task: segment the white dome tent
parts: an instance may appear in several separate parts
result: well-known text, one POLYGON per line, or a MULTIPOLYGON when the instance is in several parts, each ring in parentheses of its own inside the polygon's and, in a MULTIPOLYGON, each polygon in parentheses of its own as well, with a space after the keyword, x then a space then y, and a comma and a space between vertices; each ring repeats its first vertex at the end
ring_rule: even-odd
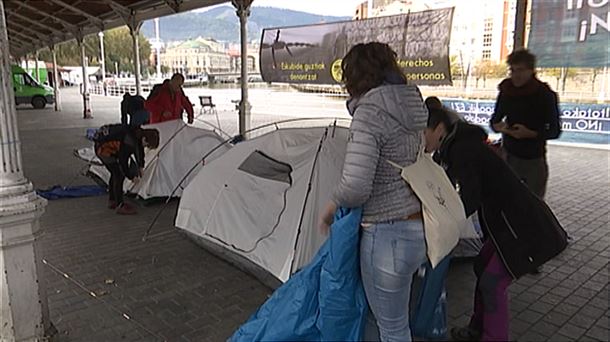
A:
MULTIPOLYGON (((264 126, 276 129, 237 144, 233 148, 201 169, 184 190, 179 205, 175 225, 200 244, 255 275, 268 285, 274 287, 285 281, 295 272, 310 261, 326 238, 318 230, 317 224, 322 209, 329 199, 341 175, 349 132, 345 124, 350 122, 342 119, 341 125, 333 124, 326 126, 280 128, 278 124, 264 126)), ((476 255, 479 243, 465 243, 468 247, 460 256, 476 255)), ((292 123, 304 121, 293 119, 292 123)))
POLYGON ((260 267, 281 281, 287 280, 291 274, 310 261, 326 237, 317 231, 316 223, 322 208, 329 199, 334 185, 338 182, 342 168, 348 134, 347 127, 333 125, 324 127, 290 128, 281 128, 235 145, 232 149, 200 170, 183 192, 176 220, 176 226, 191 234, 240 256, 260 267))
MULTIPOLYGON (((146 167, 142 178, 136 185, 127 179, 123 185, 126 191, 137 195, 144 200, 160 197, 178 197, 182 194, 182 190, 197 172, 193 172, 183 180, 185 176, 193 166, 194 162, 201 160, 203 156, 209 153, 204 162, 206 163, 218 157, 230 149, 231 145, 227 142, 227 138, 222 136, 215 130, 209 130, 187 125, 182 120, 173 120, 165 122, 143 126, 143 128, 153 128, 158 130, 160 139, 159 148, 152 150, 147 150, 145 157, 146 167), (182 179, 182 186, 173 191, 182 179)), ((97 158, 91 157, 94 153, 91 148, 78 150, 78 153, 82 158, 91 162, 88 172, 89 175, 107 184, 110 177, 109 172, 99 161, 96 163, 97 158)), ((204 165, 200 162, 195 171, 204 165)))

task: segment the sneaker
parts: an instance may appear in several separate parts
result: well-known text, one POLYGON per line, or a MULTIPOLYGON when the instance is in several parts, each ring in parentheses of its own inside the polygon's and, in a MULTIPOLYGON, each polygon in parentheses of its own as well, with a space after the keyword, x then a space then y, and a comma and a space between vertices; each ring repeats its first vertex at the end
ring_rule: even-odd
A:
POLYGON ((113 209, 113 210, 117 208, 117 204, 116 201, 113 200, 109 200, 107 205, 108 209, 113 209))
POLYGON ((465 327, 461 327, 457 328, 457 327, 452 328, 450 332, 451 336, 454 341, 479 341, 481 336, 480 332, 477 331, 467 326, 465 327))
POLYGON ((137 211, 135 207, 127 203, 123 203, 123 204, 117 207, 116 209, 116 213, 120 215, 132 215, 137 214, 137 211))

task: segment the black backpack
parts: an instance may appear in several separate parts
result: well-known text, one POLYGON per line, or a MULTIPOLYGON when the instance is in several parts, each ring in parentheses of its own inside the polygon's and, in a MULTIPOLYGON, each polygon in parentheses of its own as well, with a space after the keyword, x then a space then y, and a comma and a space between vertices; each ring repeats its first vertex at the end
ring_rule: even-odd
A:
POLYGON ((127 93, 124 96, 123 103, 121 104, 126 110, 127 114, 132 115, 143 109, 144 109, 144 104, 145 100, 142 96, 138 95, 131 95, 127 93))
POLYGON ((101 127, 97 130, 93 136, 93 140, 97 146, 97 144, 102 144, 109 141, 121 141, 123 140, 128 129, 127 127, 121 124, 109 124, 101 127))
POLYGON ((155 97, 160 91, 164 83, 158 83, 160 84, 155 84, 151 90, 146 100, 149 100, 155 97))

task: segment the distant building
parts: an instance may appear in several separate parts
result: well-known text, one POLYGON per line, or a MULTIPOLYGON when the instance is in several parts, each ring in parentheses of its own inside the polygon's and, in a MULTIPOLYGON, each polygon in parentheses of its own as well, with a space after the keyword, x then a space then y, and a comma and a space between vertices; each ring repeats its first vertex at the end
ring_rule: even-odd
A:
POLYGON ((373 1, 371 0, 367 1, 365 1, 359 4, 356 8, 355 13, 353 18, 354 20, 358 20, 365 19, 369 17, 368 9, 369 1, 373 1))
POLYGON ((395 0, 371 0, 372 2, 372 9, 374 10, 380 8, 386 7, 393 2, 397 1, 395 0))
POLYGON ((197 38, 190 40, 168 45, 160 55, 161 65, 168 67, 172 73, 179 72, 185 75, 198 75, 204 73, 230 72, 231 68, 231 58, 227 52, 223 44, 212 39, 197 38))
MULTIPOLYGON (((455 56, 465 64, 483 60, 488 60, 499 63, 504 61, 513 48, 513 36, 516 5, 517 0, 372 0, 371 15, 366 17, 373 17, 404 14, 411 12, 450 7, 455 7, 450 46, 450 55, 455 56)), ((363 3, 357 6, 356 11, 362 11, 363 3)))
MULTIPOLYGON (((83 70, 82 66, 64 66, 60 72, 59 70, 60 77, 66 84, 73 85, 78 85, 83 83, 83 70)), ((89 82, 97 82, 101 77, 101 68, 97 66, 92 67, 86 67, 86 74, 87 72, 89 82)))
MULTIPOLYGON (((250 43, 247 47, 247 58, 248 62, 247 67, 249 72, 259 73, 259 61, 260 43, 250 43)), ((230 57, 230 72, 240 72, 241 68, 241 49, 240 45, 236 44, 231 44, 228 49, 227 52, 230 57)))

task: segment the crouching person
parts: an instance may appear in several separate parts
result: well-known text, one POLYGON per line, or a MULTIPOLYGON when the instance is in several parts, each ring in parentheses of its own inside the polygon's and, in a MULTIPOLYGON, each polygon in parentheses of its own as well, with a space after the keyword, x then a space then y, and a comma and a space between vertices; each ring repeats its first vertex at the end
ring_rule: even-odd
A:
POLYGON ((428 123, 425 133, 427 151, 437 151, 441 164, 456 187, 464 204, 467 217, 477 210, 484 235, 484 244, 474 263, 474 269, 477 279, 474 302, 474 313, 467 327, 451 329, 451 335, 455 341, 509 341, 509 315, 507 289, 511 282, 533 271, 565 249, 567 245, 567 235, 547 205, 527 187, 504 161, 485 144, 486 132, 479 127, 460 121, 452 123, 445 109, 430 109, 428 123))
POLYGON ((126 215, 136 214, 137 212, 134 206, 124 202, 123 197, 123 183, 126 178, 137 182, 141 176, 145 165, 144 156, 144 146, 153 149, 158 148, 159 142, 159 132, 155 129, 143 129, 139 127, 116 124, 102 126, 98 131, 94 137, 95 146, 94 147, 96 155, 102 162, 111 174, 108 186, 109 194, 108 209, 115 209, 117 214, 126 215), (135 161, 131 158, 135 156, 135 161))

